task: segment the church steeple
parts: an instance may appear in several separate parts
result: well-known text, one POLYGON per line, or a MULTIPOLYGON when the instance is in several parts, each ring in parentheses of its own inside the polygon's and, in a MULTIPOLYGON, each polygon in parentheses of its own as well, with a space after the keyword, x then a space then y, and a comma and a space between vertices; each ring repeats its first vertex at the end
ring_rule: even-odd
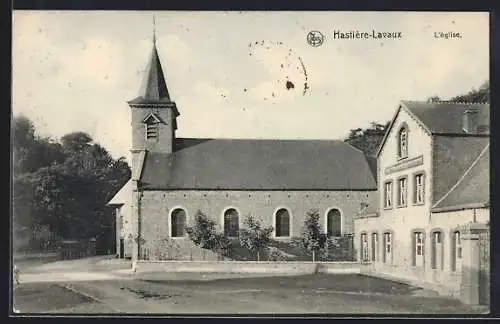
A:
POLYGON ((132 145, 131 149, 132 155, 132 169, 136 171, 140 169, 140 163, 137 162, 141 151, 145 151, 168 154, 173 152, 175 137, 175 132, 177 128, 177 117, 180 115, 177 109, 175 102, 171 100, 160 61, 156 45, 156 27, 153 19, 153 46, 149 61, 142 81, 142 85, 138 97, 128 102, 131 109, 132 119, 132 145))
POLYGON ((141 101, 150 102, 160 101, 163 102, 170 102, 171 100, 167 87, 163 71, 156 46, 156 24, 153 16, 153 46, 149 61, 148 62, 138 97, 131 102, 136 103, 141 101))

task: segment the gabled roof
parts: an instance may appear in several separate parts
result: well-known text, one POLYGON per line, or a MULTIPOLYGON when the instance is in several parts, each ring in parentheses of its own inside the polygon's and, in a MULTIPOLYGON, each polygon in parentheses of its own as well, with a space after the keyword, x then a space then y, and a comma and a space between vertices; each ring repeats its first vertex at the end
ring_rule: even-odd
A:
POLYGON ((490 165, 489 144, 488 144, 468 169, 453 186, 432 208, 433 211, 443 211, 456 209, 461 207, 472 206, 488 206, 490 199, 490 165))
POLYGON ((149 113, 143 120, 143 123, 147 123, 149 120, 153 119, 154 122, 159 123, 163 123, 163 121, 160 117, 153 113, 149 113))
POLYGON ((405 109, 410 115, 414 116, 419 124, 431 135, 470 135, 474 136, 481 135, 489 135, 489 113, 490 105, 487 103, 468 103, 442 102, 412 101, 401 101, 386 131, 383 139, 380 144, 379 148, 376 155, 378 157, 382 149, 398 115, 401 109, 405 109), (477 109, 479 112, 478 120, 480 128, 477 133, 466 133, 463 129, 463 111, 477 109))
POLYGON ((113 205, 118 206, 123 205, 129 201, 131 197, 132 189, 132 180, 129 180, 115 195, 107 204, 108 205, 113 205))
POLYGON ((467 134, 463 129, 463 117, 464 111, 468 110, 477 109, 479 113, 478 118, 479 126, 488 126, 487 128, 480 129, 475 135, 480 134, 489 135, 489 116, 490 105, 487 103, 467 103, 445 102, 433 102, 411 101, 402 101, 402 104, 428 128, 432 134, 441 134, 462 135, 467 134))
POLYGON ((138 97, 128 102, 131 104, 142 104, 162 102, 171 102, 165 79, 164 74, 158 54, 156 44, 154 44, 150 58, 147 66, 138 97))
POLYGON ((231 139, 179 139, 176 145, 177 151, 171 154, 147 152, 141 179, 141 187, 147 190, 160 189, 207 189, 250 190, 376 190, 376 180, 365 155, 361 151, 340 140, 253 140, 231 139))

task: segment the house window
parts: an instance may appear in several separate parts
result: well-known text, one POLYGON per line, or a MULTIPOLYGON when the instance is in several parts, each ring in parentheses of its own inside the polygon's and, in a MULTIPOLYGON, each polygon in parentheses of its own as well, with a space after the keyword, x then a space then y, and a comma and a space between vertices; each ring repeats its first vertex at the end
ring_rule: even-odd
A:
POLYGON ((454 271, 460 271, 461 269, 462 250, 461 246, 460 233, 459 231, 455 231, 453 234, 452 243, 452 251, 451 256, 452 254, 451 270, 454 271))
POLYGON ((149 140, 156 140, 158 137, 158 123, 151 121, 152 122, 148 122, 145 126, 146 126, 146 139, 149 140))
POLYGON ((402 127, 399 132, 398 135, 398 157, 401 158, 406 158, 408 155, 408 132, 406 127, 402 127))
POLYGON ((413 245, 414 249, 413 254, 413 266, 422 267, 423 267, 424 263, 424 236, 423 232, 414 232, 413 235, 413 245))
POLYGON ((390 181, 384 183, 384 208, 391 208, 392 206, 392 181, 390 181))
POLYGON ((362 233, 364 234, 361 234, 361 260, 362 262, 366 262, 369 261, 369 257, 368 252, 369 251, 367 234, 366 233, 362 233))
POLYGON ((392 264, 392 257, 393 253, 392 244, 393 236, 392 238, 392 233, 388 232, 387 231, 384 235, 383 239, 384 247, 383 259, 384 263, 391 264, 392 264))
POLYGON ((443 269, 443 237, 442 232, 438 231, 436 231, 432 233, 432 269, 443 269))
POLYGON ((337 209, 330 209, 327 214, 327 236, 332 236, 337 237, 341 236, 342 229, 341 228, 341 214, 339 210, 337 209))
POLYGON ((424 178, 424 174, 416 174, 414 178, 414 203, 417 204, 423 204, 424 202, 425 193, 424 178))
POLYGON ((233 208, 230 208, 225 211, 224 216, 224 232, 225 236, 230 237, 236 237, 238 236, 239 228, 239 216, 237 211, 233 208))
POLYGON ((290 215, 288 210, 284 208, 280 208, 282 209, 277 210, 275 215, 275 219, 276 237, 289 237, 290 235, 290 215))
POLYGON ((371 260, 374 261, 378 261, 378 233, 372 233, 371 236, 371 260))
POLYGON ((171 214, 171 237, 182 237, 185 235, 186 217, 186 213, 184 209, 178 208, 174 210, 173 210, 171 214))
POLYGON ((407 203, 407 179, 405 176, 404 178, 400 178, 398 181, 398 207, 405 207, 407 203))

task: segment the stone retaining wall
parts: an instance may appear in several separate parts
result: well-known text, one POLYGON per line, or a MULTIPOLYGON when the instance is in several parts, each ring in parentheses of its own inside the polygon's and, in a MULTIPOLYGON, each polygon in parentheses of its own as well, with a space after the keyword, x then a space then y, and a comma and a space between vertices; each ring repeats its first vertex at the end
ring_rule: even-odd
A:
POLYGON ((136 273, 142 273, 163 271, 167 272, 224 273, 254 273, 291 274, 304 274, 302 275, 317 273, 340 274, 354 274, 361 273, 365 265, 357 262, 324 262, 320 263, 306 262, 291 262, 247 261, 243 262, 233 261, 221 261, 217 262, 209 261, 194 261, 190 262, 180 261, 136 261, 133 266, 136 273))

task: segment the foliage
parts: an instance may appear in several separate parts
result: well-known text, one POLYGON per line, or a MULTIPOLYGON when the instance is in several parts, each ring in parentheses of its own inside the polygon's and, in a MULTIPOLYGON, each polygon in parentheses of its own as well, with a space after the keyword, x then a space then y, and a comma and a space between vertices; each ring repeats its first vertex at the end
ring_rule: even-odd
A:
POLYGON ((301 229, 301 235, 295 242, 308 255, 312 254, 313 258, 313 261, 315 261, 315 255, 323 249, 327 240, 326 234, 322 233, 321 228, 319 222, 319 213, 317 209, 315 209, 307 212, 303 227, 301 229))
POLYGON ((102 238, 97 242, 107 244, 109 249, 114 246, 110 233, 113 229, 114 209, 105 205, 130 177, 130 169, 124 158, 113 159, 107 150, 93 141, 89 135, 81 132, 67 134, 61 139, 61 143, 52 139, 36 136, 34 127, 30 120, 24 116, 14 117, 12 125, 13 143, 13 219, 15 228, 27 228, 34 231, 41 226, 47 225, 56 237, 73 239, 102 238), (102 242, 104 238, 110 242, 102 242))
POLYGON ((285 253, 277 248, 273 247, 272 246, 269 250, 268 256, 267 257, 268 261, 286 261, 293 260, 293 256, 290 256, 285 253))
MULTIPOLYGON (((478 89, 472 88, 468 93, 455 96, 447 101, 454 102, 465 102, 486 103, 490 103, 490 87, 489 80, 486 80, 478 89)), ((433 96, 427 99, 428 102, 435 102, 444 101, 438 96, 433 96)))
POLYGON ((260 220, 255 218, 249 215, 244 222, 247 228, 241 229, 239 234, 239 238, 241 246, 253 252, 257 252, 257 261, 260 261, 260 252, 264 250, 268 247, 270 243, 273 230, 272 226, 267 227, 263 227, 260 220))
POLYGON ((320 252, 320 259, 328 261, 354 261, 353 241, 353 237, 347 235, 339 237, 330 237, 328 238, 324 247, 320 252))
POLYGON ((200 210, 198 210, 195 216, 195 222, 194 226, 190 227, 186 227, 186 231, 191 241, 195 244, 201 248, 225 255, 228 253, 231 246, 230 240, 222 233, 218 233, 216 229, 216 222, 208 217, 200 210))
POLYGON ((490 103, 490 86, 489 81, 485 81, 478 89, 473 89, 471 90, 466 94, 456 96, 450 99, 450 101, 455 102, 482 102, 480 103, 486 102, 490 103))
POLYGON ((390 122, 388 121, 387 123, 383 124, 372 122, 370 127, 364 129, 360 128, 352 129, 347 136, 344 141, 364 152, 365 154, 370 155, 375 155, 379 147, 385 133, 385 130, 389 127, 390 122))
POLYGON ((161 240, 160 240, 158 244, 155 246, 155 250, 156 254, 155 255, 157 260, 163 261, 170 260, 178 260, 181 258, 182 254, 180 250, 180 246, 173 240, 169 238, 165 238, 161 240))

